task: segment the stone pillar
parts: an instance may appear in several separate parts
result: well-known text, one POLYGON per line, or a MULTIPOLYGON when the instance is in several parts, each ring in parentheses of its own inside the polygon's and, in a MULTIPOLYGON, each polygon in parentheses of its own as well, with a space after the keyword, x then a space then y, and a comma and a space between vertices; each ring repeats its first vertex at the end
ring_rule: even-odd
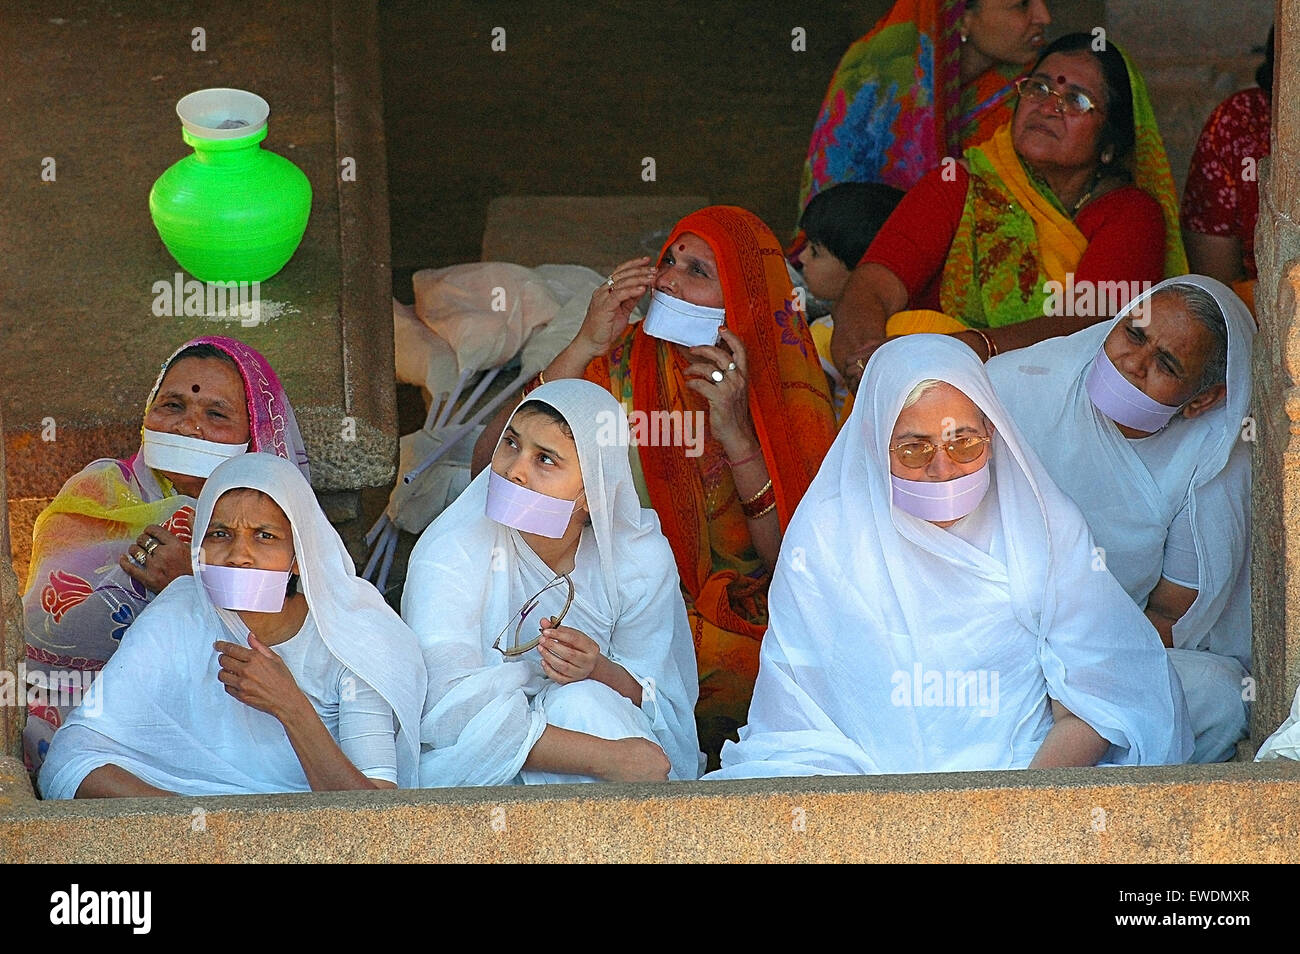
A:
POLYGON ((1300 106, 1294 99, 1300 91, 1300 0, 1278 0, 1276 7, 1276 55, 1270 161, 1262 165, 1259 220, 1256 235, 1259 278, 1256 295, 1260 328, 1254 355, 1255 390, 1253 412, 1259 426, 1254 462, 1253 566, 1254 670, 1258 691, 1250 734, 1256 746, 1284 720, 1300 678, 1300 387, 1300 184, 1300 106))
POLYGON ((17 580, 12 568, 4 463, 3 423, 0 419, 0 681, 0 727, 0 758, 11 756, 21 757, 21 738, 26 716, 25 689, 18 681, 18 665, 25 657, 22 615, 17 580), (3 694, 4 681, 14 678, 12 699, 3 694))

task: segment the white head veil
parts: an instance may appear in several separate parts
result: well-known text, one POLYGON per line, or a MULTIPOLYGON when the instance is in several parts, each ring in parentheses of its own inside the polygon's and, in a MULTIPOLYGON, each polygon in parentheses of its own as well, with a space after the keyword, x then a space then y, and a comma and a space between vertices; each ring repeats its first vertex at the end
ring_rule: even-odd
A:
MULTIPOLYGON (((307 781, 285 733, 272 716, 230 698, 217 679, 219 664, 211 643, 221 638, 246 645, 247 629, 235 613, 215 607, 199 579, 189 575, 174 580, 142 613, 88 695, 55 736, 39 781, 46 798, 72 798, 85 777, 98 766, 115 763, 157 787, 193 794, 281 792, 305 788, 307 781)), ((357 578, 348 552, 320 509, 306 479, 290 461, 265 452, 242 454, 218 466, 207 480, 196 505, 192 557, 197 570, 202 541, 218 498, 233 488, 254 488, 272 498, 290 519, 301 587, 317 632, 328 653, 381 696, 395 715, 397 783, 404 788, 418 784, 418 723, 427 679, 414 636, 369 584, 357 578)))
POLYGON ((1196 601, 1172 629, 1176 648, 1207 649, 1250 666, 1251 638, 1250 593, 1250 445, 1242 436, 1252 397, 1251 359, 1255 325, 1245 305, 1226 285, 1205 276, 1185 275, 1159 283, 1127 306, 1114 320, 990 360, 986 370, 1000 398, 1061 488, 1080 506, 1098 543, 1105 548, 1107 565, 1135 601, 1142 605, 1161 576, 1166 531, 1175 514, 1190 501, 1200 576, 1196 601), (1168 487, 1154 481, 1124 436, 1092 404, 1084 385, 1094 357, 1112 328, 1153 295, 1174 284, 1190 284, 1212 295, 1225 317, 1228 340, 1225 401, 1192 420, 1177 416, 1169 423, 1170 436, 1179 435, 1175 460, 1170 460, 1168 487))
MULTIPOLYGON (((418 779, 418 723, 426 686, 426 677, 414 635, 372 585, 356 576, 355 566, 342 541, 323 513, 304 475, 288 460, 266 453, 248 453, 221 464, 208 479, 197 502, 191 551, 194 568, 198 572, 202 543, 216 503, 229 489, 252 488, 268 495, 284 512, 291 523, 300 584, 319 634, 332 655, 381 695, 397 717, 398 787, 415 787, 418 779)), ((198 598, 236 634, 246 630, 233 612, 213 606, 204 586, 196 586, 198 598)))
POLYGON ((875 352, 850 415, 786 532, 769 599, 770 616, 748 727, 723 749, 721 777, 796 774, 899 772, 1025 767, 1052 726, 1048 698, 1057 699, 1112 744, 1103 761, 1146 764, 1183 761, 1192 749, 1182 691, 1155 631, 1109 574, 1094 569, 1089 535, 1077 508, 1057 490, 1023 442, 970 348, 946 336, 918 334, 892 340, 875 352), (996 430, 991 448, 992 487, 972 517, 992 528, 987 552, 958 534, 911 516, 892 504, 888 444, 906 395, 926 378, 956 386, 980 408, 996 430), (930 694, 932 675, 983 673, 993 695, 966 706, 930 694))
MULTIPOLYGON (((489 469, 485 468, 421 537, 411 557, 403 600, 403 617, 417 633, 431 679, 422 727, 422 785, 504 784, 514 778, 546 724, 545 714, 529 704, 546 682, 532 652, 508 662, 490 647, 503 625, 530 594, 520 579, 523 565, 541 563, 517 532, 485 516, 489 469)), ((623 666, 643 687, 643 706, 658 742, 671 762, 673 778, 697 778, 698 748, 693 713, 698 691, 696 661, 673 555, 654 512, 641 507, 630 471, 628 426, 624 410, 607 390, 582 379, 566 379, 545 383, 524 398, 553 406, 568 423, 576 443, 599 571, 586 574, 587 551, 580 545, 574 580, 586 573, 565 622, 596 640, 607 657, 623 666)))

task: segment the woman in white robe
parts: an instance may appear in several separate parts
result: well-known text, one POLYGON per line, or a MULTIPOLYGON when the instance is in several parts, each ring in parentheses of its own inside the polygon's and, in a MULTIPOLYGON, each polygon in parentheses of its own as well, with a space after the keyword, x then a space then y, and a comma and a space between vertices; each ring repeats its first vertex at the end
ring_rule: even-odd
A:
MULTIPOLYGON (((207 480, 197 503, 191 552, 195 575, 178 577, 143 611, 87 696, 55 735, 38 781, 46 799, 121 794, 249 794, 343 788, 413 787, 417 784, 419 714, 425 691, 425 675, 415 637, 371 585, 358 578, 346 548, 319 507, 307 481, 290 462, 266 453, 247 453, 220 465, 207 480), (296 570, 300 592, 285 598, 281 609, 250 612, 218 607, 205 581, 207 553, 228 545, 228 556, 211 561, 221 569, 296 570), (240 489, 258 490, 277 506, 288 523, 287 535, 276 528, 274 509, 254 511, 240 489), (268 566, 266 546, 284 550, 285 566, 268 566), (251 513, 271 513, 271 521, 246 523, 251 513)), ((224 604, 249 605, 219 597, 224 604)))
POLYGON ((999 397, 1057 485, 1079 506, 1100 549, 1098 556, 1138 606, 1150 609, 1151 596, 1165 577, 1195 596, 1172 627, 1170 654, 1185 689, 1196 738, 1195 762, 1230 759, 1247 726, 1252 633, 1250 595, 1252 423, 1248 419, 1252 390, 1251 357, 1255 326, 1248 309, 1230 289, 1212 278, 1189 275, 1162 282, 1121 311, 1115 320, 990 360, 986 370, 999 397), (1179 284, 1192 285, 1213 297, 1224 317, 1227 331, 1226 397, 1193 417, 1180 409, 1163 428, 1145 437, 1127 438, 1090 397, 1087 380, 1104 342, 1135 316, 1140 329, 1163 316, 1136 310, 1161 307, 1149 301, 1179 284), (1180 573, 1171 569, 1183 551, 1192 563, 1180 573))
POLYGON ((913 335, 886 342, 870 360, 854 409, 790 524, 772 585, 771 618, 748 724, 722 751, 722 769, 707 778, 954 771, 1073 764, 1149 764, 1182 762, 1192 749, 1182 691, 1156 633, 1111 576, 1092 568, 1091 540, 1078 510, 1057 490, 1020 438, 970 349, 947 336, 913 335), (922 519, 899 507, 891 478, 891 439, 908 395, 931 379, 953 386, 984 416, 988 486, 972 510, 954 522, 922 519), (1071 763, 1058 738, 1046 745, 1050 732, 1066 723, 1093 753, 1071 763))
MULTIPOLYGON (((422 724, 421 785, 428 787, 586 781, 629 777, 597 763, 587 771, 556 771, 539 753, 560 737, 568 738, 601 756, 618 749, 595 741, 646 740, 662 750, 669 779, 696 779, 701 763, 693 713, 699 689, 694 652, 673 555, 653 511, 640 507, 629 464, 627 420, 619 404, 607 391, 584 380, 566 379, 538 386, 516 410, 498 445, 493 461, 422 535, 410 558, 401 613, 419 638, 430 680, 422 724), (522 465, 522 473, 537 474, 528 467, 555 467, 554 461, 531 446, 530 428, 545 415, 519 412, 533 400, 550 406, 564 419, 581 474, 565 504, 573 510, 559 540, 513 528, 486 515, 491 478, 527 483, 502 456, 532 450, 544 463, 522 465), (493 646, 500 634, 504 649, 512 642, 521 607, 561 572, 568 572, 575 594, 561 625, 594 642, 602 668, 631 690, 625 694, 593 676, 565 682, 553 669, 548 627, 541 644, 509 659, 493 646)), ((539 635, 540 613, 555 614, 565 598, 562 585, 543 595, 537 612, 525 617, 521 643, 539 635)), ((566 439, 558 425, 549 431, 559 444, 566 439)))

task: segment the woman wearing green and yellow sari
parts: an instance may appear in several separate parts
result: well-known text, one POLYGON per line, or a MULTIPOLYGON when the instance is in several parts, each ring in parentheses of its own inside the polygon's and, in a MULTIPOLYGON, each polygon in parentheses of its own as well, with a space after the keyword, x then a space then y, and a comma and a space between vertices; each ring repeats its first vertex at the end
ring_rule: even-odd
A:
POLYGON ((1118 312, 1131 298, 1162 279, 1187 272, 1172 177, 1142 78, 1116 46, 1079 32, 1055 40, 1018 86, 1019 101, 1012 119, 983 144, 966 150, 961 161, 944 160, 909 192, 856 267, 836 307, 831 359, 854 387, 870 354, 888 337, 922 331, 956 334, 982 357, 1071 333, 1118 312))

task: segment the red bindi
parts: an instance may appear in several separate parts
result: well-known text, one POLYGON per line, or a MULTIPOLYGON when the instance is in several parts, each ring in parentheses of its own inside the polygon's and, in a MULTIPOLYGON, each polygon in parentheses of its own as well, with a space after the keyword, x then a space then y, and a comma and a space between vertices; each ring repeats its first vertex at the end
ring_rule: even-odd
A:
POLYGON ((1059 75, 1057 78, 1057 83, 1060 85, 1064 85, 1066 82, 1066 77, 1063 75, 1059 75))
POLYGON ((197 384, 193 384, 191 388, 193 393, 200 393, 200 386, 197 384))
POLYGON ((682 251, 683 253, 686 249, 686 247, 684 244, 680 244, 678 247, 678 251, 682 251))

